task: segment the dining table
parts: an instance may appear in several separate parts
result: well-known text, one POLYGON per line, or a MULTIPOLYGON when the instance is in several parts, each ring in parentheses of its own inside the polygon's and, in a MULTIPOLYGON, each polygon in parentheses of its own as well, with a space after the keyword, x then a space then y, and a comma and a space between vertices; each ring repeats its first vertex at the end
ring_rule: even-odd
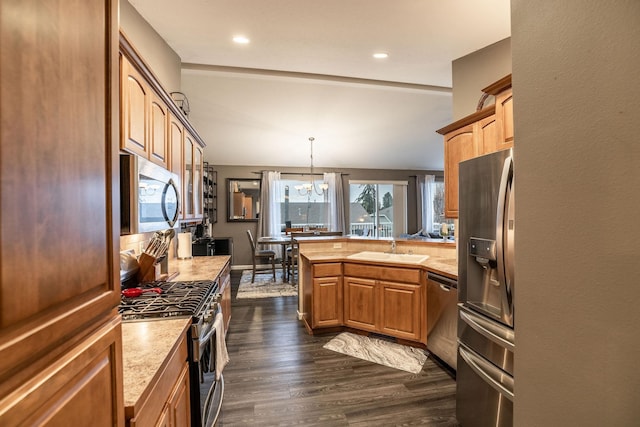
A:
POLYGON ((286 264, 287 260, 286 253, 287 248, 292 245, 292 240, 291 235, 281 234, 283 235, 269 236, 265 236, 257 238, 257 243, 261 245, 276 245, 278 244, 282 246, 282 260, 283 282, 287 282, 287 268, 286 264))

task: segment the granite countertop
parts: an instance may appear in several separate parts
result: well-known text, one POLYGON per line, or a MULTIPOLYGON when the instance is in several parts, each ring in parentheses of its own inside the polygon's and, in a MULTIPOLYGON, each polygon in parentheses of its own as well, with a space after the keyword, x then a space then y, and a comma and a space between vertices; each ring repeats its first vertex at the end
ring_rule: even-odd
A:
POLYGON ((166 360, 181 336, 185 334, 191 324, 191 318, 174 318, 154 320, 123 322, 122 327, 123 351, 123 386, 125 407, 134 407, 142 397, 149 393, 148 386, 157 380, 157 376, 166 360))
POLYGON ((168 269, 170 273, 170 281, 212 280, 213 280, 219 275, 230 260, 231 257, 227 255, 220 255, 216 256, 199 256, 188 259, 170 259, 168 265, 168 269))
POLYGON ((453 278, 457 280, 458 272, 457 259, 430 255, 428 259, 418 264, 413 264, 396 263, 380 261, 369 261, 357 260, 346 258, 350 255, 360 251, 331 251, 323 252, 319 251, 317 252, 307 252, 300 254, 311 262, 329 262, 333 261, 342 262, 360 262, 369 263, 373 262, 386 265, 394 264, 409 267, 418 267, 453 278))

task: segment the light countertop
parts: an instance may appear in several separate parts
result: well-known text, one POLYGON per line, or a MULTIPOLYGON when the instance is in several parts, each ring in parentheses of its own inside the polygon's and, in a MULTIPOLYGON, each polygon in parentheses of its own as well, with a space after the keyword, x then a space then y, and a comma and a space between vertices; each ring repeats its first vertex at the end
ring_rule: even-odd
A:
POLYGON ((156 381, 162 366, 178 341, 186 332, 191 324, 191 317, 187 318, 178 318, 140 321, 122 322, 123 351, 123 383, 125 407, 133 407, 148 391, 149 385, 156 381))
POLYGON ((173 259, 169 260, 168 269, 170 273, 177 273, 177 275, 172 275, 170 281, 177 281, 206 280, 213 280, 219 275, 230 260, 231 257, 227 255, 220 255, 216 256, 197 256, 190 259, 173 259))
POLYGON ((458 275, 457 259, 430 255, 428 259, 420 263, 404 264, 396 264, 391 262, 375 261, 368 261, 354 260, 346 257, 359 251, 319 251, 317 252, 309 252, 301 253, 301 256, 305 257, 311 262, 329 262, 333 261, 340 262, 375 262, 384 265, 389 265, 393 264, 408 267, 418 267, 456 279, 458 275))

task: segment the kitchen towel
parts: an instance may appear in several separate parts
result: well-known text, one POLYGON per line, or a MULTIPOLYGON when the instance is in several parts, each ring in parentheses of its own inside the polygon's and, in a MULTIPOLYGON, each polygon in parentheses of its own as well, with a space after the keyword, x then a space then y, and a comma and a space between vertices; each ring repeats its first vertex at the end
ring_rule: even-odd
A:
POLYGON ((226 346, 224 324, 223 316, 221 311, 219 311, 215 318, 213 326, 216 332, 216 344, 215 355, 213 351, 210 357, 215 358, 215 361, 212 360, 210 364, 214 364, 215 370, 216 380, 220 380, 222 371, 230 359, 229 358, 226 346))

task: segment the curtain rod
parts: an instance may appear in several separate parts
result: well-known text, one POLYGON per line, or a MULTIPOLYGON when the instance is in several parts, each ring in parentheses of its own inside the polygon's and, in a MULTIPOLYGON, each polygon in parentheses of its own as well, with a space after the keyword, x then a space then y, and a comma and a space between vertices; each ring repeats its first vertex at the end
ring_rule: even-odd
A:
MULTIPOLYGON (((311 175, 318 176, 323 176, 323 173, 315 173, 311 174, 306 172, 280 172, 281 175, 292 175, 307 176, 311 175)), ((269 171, 252 171, 252 173, 257 174, 261 174, 269 171)), ((341 173, 341 175, 347 176, 348 174, 341 173)))

